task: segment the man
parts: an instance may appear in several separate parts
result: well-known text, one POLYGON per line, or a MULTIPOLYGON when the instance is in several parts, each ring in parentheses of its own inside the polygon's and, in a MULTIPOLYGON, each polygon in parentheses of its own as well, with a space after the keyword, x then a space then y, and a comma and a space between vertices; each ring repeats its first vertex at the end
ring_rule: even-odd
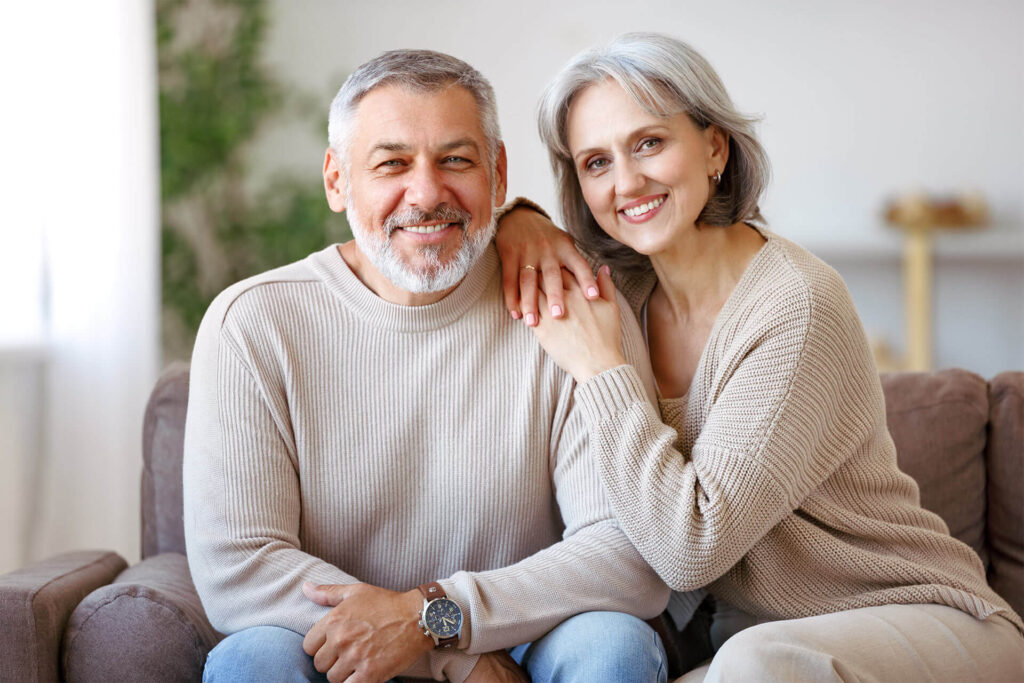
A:
MULTIPOLYGON (((664 680, 664 654, 653 631, 637 617, 651 618, 666 605, 668 590, 635 552, 615 522, 588 454, 585 416, 573 406, 572 381, 547 358, 526 327, 511 320, 503 307, 497 259, 493 248, 494 208, 505 200, 506 164, 492 89, 479 73, 454 57, 427 51, 388 52, 355 70, 332 104, 323 179, 332 210, 347 210, 355 240, 234 285, 219 296, 204 318, 194 351, 184 462, 185 530, 191 573, 212 624, 229 635, 208 657, 207 680, 291 680, 380 681, 397 675, 455 680, 522 680, 507 648, 534 680, 664 680)), ((624 351, 644 368, 642 342, 635 324, 626 328, 624 351)))

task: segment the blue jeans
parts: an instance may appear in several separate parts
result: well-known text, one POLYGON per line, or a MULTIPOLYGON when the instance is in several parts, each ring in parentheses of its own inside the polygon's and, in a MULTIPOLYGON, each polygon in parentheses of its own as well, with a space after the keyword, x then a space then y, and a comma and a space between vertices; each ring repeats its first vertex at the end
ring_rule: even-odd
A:
POLYGON ((597 682, 618 683, 665 683, 667 679, 667 657, 659 636, 643 621, 627 614, 614 612, 588 612, 569 618, 537 641, 513 648, 509 653, 529 675, 533 683, 593 683, 597 682))
MULTIPOLYGON (((667 676, 667 659, 659 637, 645 622, 632 616, 611 612, 591 612, 572 617, 535 642, 512 648, 511 655, 529 675, 533 683, 560 682, 665 683, 667 676)), ((316 671, 312 659, 302 649, 303 636, 279 627, 265 626, 247 629, 231 635, 215 647, 208 656, 203 679, 204 683, 252 681, 284 681, 326 683, 326 676, 316 671)))

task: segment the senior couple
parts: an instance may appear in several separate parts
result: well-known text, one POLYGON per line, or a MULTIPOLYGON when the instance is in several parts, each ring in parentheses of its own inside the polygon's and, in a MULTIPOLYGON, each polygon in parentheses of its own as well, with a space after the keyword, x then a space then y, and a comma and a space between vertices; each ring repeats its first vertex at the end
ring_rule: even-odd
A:
POLYGON ((687 674, 687 680, 1001 680, 1024 675, 1024 623, 987 585, 979 558, 918 504, 916 484, 896 468, 878 376, 843 281, 826 264, 766 228, 757 208, 769 171, 750 119, 737 112, 712 67, 684 43, 655 34, 629 34, 574 58, 550 85, 540 105, 540 130, 555 169, 568 237, 524 199, 505 207, 507 165, 491 86, 475 69, 453 57, 428 51, 390 51, 356 69, 332 103, 323 181, 331 209, 347 214, 355 239, 234 285, 218 296, 203 320, 194 352, 185 449, 185 530, 192 576, 212 623, 228 636, 209 655, 204 680, 374 682, 402 678, 462 681, 665 681, 669 671, 662 635, 684 650, 696 642, 680 635, 700 600, 713 607, 711 663, 687 674), (673 628, 655 631, 647 622, 667 607, 673 628))

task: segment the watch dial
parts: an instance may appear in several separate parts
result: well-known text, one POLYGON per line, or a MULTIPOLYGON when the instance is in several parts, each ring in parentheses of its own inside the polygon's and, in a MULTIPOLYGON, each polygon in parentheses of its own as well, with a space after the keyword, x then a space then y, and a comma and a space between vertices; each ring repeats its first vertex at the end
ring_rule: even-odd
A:
POLYGON ((424 616, 424 622, 428 629, 439 638, 447 638, 455 636, 459 633, 462 623, 462 615, 461 610, 455 602, 446 598, 441 598, 429 603, 424 616))

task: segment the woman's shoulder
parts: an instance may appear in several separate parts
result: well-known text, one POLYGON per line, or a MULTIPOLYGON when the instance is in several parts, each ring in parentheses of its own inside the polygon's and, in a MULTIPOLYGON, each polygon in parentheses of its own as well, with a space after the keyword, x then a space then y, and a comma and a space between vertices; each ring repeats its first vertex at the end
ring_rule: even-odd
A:
POLYGON ((752 343, 770 338, 784 337, 800 348, 810 336, 833 336, 853 333, 861 324, 844 282, 835 269, 796 243, 763 227, 757 227, 767 241, 751 262, 727 305, 726 317, 720 328, 721 333, 731 338, 747 339, 752 343))
POLYGON ((800 245, 770 230, 759 228, 767 240, 764 247, 759 272, 752 282, 754 292, 777 300, 786 295, 795 295, 806 300, 812 308, 826 307, 819 313, 838 312, 832 309, 852 309, 852 303, 844 281, 835 269, 800 245))

